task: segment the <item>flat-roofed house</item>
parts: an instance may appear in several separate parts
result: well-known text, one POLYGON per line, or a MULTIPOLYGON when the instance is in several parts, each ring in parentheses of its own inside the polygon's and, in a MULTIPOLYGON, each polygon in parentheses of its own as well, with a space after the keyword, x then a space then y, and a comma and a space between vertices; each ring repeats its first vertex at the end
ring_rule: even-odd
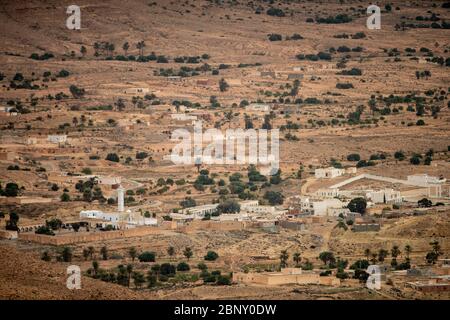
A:
POLYGON ((341 176, 345 173, 345 169, 330 167, 326 167, 328 168, 321 168, 315 169, 315 178, 319 179, 322 178, 333 178, 341 176))

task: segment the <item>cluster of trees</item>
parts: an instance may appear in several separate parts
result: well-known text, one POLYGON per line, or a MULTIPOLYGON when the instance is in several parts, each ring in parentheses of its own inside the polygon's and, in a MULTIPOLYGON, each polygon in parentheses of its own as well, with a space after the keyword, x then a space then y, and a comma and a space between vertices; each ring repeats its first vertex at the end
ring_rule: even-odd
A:
POLYGON ((6 184, 4 188, 3 187, 1 183, 0 186, 0 196, 11 197, 16 197, 20 194, 23 189, 24 191, 24 187, 18 187, 20 186, 16 183, 14 182, 10 182, 6 184))
POLYGON ((299 60, 320 61, 318 60, 331 60, 332 58, 330 54, 326 52, 320 52, 316 54, 300 54, 296 55, 296 58, 299 60))
POLYGON ((84 181, 80 180, 76 183, 75 187, 81 194, 82 192, 82 200, 85 201, 90 202, 96 200, 97 200, 101 203, 102 203, 106 202, 106 198, 103 195, 101 188, 95 184, 95 179, 93 178, 88 179, 90 180, 84 181))
POLYGON ((362 39, 366 38, 366 34, 363 32, 358 32, 354 34, 348 34, 344 33, 335 35, 333 36, 334 38, 343 39, 350 39, 348 38, 355 39, 362 39))
MULTIPOLYGON (((146 276, 142 272, 134 271, 133 263, 125 265, 121 264, 114 270, 110 271, 101 269, 97 260, 96 260, 94 247, 83 248, 83 258, 92 260, 92 267, 88 269, 87 274, 92 277, 107 282, 116 283, 130 288, 132 279, 136 288, 141 288, 143 284, 147 282, 147 286, 150 288, 157 286, 159 282, 166 282, 171 278, 175 278, 180 281, 197 281, 199 277, 203 279, 205 283, 214 283, 218 285, 229 285, 231 282, 231 276, 221 276, 219 271, 208 272, 208 267, 203 263, 199 263, 197 267, 201 270, 200 275, 196 274, 177 274, 177 272, 186 272, 191 270, 190 264, 181 261, 177 264, 166 263, 158 264, 152 264, 146 276)), ((133 262, 137 259, 141 262, 155 262, 155 253, 147 251, 138 254, 136 248, 132 247, 128 249, 128 253, 133 262)), ((217 253, 209 250, 203 259, 207 261, 214 261, 219 257, 217 253)), ((186 247, 182 254, 189 260, 193 255, 191 247, 186 247)), ((99 252, 103 260, 108 260, 108 251, 105 245, 99 252)), ((168 246, 167 253, 171 256, 175 255, 175 249, 168 246)), ((48 253, 42 256, 42 260, 50 261, 48 253)))
POLYGON ((343 70, 337 73, 339 75, 356 76, 361 76, 362 74, 362 73, 361 69, 357 68, 353 68, 349 70, 343 70))
POLYGON ((417 71, 416 70, 415 75, 417 79, 418 80, 422 78, 429 79, 427 78, 431 77, 431 72, 429 70, 426 70, 422 71, 417 71))
MULTIPOLYGON (((281 34, 271 33, 273 34, 268 34, 268 39, 271 41, 281 41, 283 40, 283 36, 281 34)), ((287 41, 294 40, 299 40, 304 39, 300 34, 296 33, 292 34, 294 35, 288 36, 290 35, 285 36, 285 40, 287 41)))
POLYGON ((85 93, 85 89, 84 88, 80 88, 75 85, 71 85, 69 88, 69 90, 74 98, 76 99, 80 99, 84 97, 85 93))
POLYGON ((32 53, 30 56, 31 59, 38 60, 47 60, 52 58, 55 56, 51 53, 47 53, 47 52, 41 55, 40 55, 37 53, 32 53))
POLYGON ((335 16, 323 17, 316 18, 316 22, 320 24, 335 24, 348 23, 352 21, 352 18, 346 14, 339 14, 335 16))
POLYGON ((351 83, 336 83, 336 88, 339 89, 350 89, 354 88, 353 84, 351 83))
POLYGON ((18 231, 18 227, 19 215, 15 212, 10 212, 9 215, 9 220, 6 221, 6 227, 5 225, 6 230, 18 231))
MULTIPOLYGON (((63 247, 59 249, 58 248, 56 259, 56 261, 61 262, 71 262, 73 257, 73 252, 71 248, 69 247, 63 247)), ((52 260, 52 256, 48 250, 46 250, 42 252, 41 257, 42 260, 47 262, 52 260)))
POLYGON ((174 62, 179 63, 187 63, 196 64, 201 62, 201 59, 207 60, 211 57, 207 54, 203 54, 202 56, 182 56, 174 58, 174 62))
POLYGON ((279 17, 285 17, 285 13, 282 9, 278 8, 270 7, 266 12, 267 15, 279 17))

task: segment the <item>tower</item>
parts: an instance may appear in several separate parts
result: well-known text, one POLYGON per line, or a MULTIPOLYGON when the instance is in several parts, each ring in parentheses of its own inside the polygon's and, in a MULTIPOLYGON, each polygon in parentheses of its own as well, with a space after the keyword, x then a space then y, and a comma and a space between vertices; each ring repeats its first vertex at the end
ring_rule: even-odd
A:
POLYGON ((118 189, 117 188, 118 194, 117 196, 118 212, 123 212, 124 210, 124 193, 125 189, 120 185, 118 189))

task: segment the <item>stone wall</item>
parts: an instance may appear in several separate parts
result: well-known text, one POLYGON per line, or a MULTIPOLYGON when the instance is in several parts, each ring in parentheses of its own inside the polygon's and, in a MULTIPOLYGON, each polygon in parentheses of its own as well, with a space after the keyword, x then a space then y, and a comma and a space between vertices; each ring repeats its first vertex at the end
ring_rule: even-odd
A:
POLYGON ((233 282, 250 284, 273 285, 300 284, 318 284, 332 286, 336 286, 340 285, 340 280, 334 277, 330 276, 321 277, 319 274, 313 273, 294 274, 272 273, 257 273, 253 272, 249 273, 241 273, 233 273, 233 282))
POLYGON ((20 233, 18 237, 19 240, 35 242, 42 244, 53 245, 66 245, 87 242, 101 241, 120 238, 124 238, 144 236, 152 234, 159 234, 163 232, 161 229, 152 227, 138 227, 140 228, 112 231, 107 231, 75 233, 69 235, 57 236, 42 235, 29 233, 20 233))
POLYGON ((186 233, 191 233, 196 232, 200 230, 208 230, 225 231, 242 230, 247 227, 247 223, 239 221, 224 221, 220 222, 204 220, 194 220, 188 224, 178 227, 177 230, 178 231, 186 233))

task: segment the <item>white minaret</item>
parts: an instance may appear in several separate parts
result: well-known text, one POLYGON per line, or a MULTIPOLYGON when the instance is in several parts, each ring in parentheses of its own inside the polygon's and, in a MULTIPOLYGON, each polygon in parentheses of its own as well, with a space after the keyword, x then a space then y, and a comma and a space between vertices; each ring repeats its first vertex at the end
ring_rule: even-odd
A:
POLYGON ((118 205, 118 212, 123 212, 124 210, 124 193, 125 189, 120 185, 118 189, 117 201, 118 205))

